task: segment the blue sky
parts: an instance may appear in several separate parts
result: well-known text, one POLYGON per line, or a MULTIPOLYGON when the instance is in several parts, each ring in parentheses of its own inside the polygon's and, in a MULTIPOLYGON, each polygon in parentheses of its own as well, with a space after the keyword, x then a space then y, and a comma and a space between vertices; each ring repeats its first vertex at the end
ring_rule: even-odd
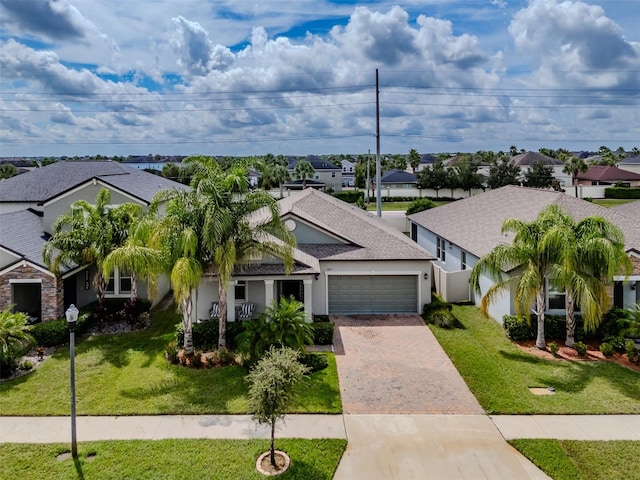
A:
POLYGON ((568 1, 550 0, 438 0, 395 2, 322 1, 164 0, 129 2, 97 0, 0 0, 0 156, 23 156, 167 154, 247 155, 272 153, 292 155, 375 152, 375 70, 379 69, 381 150, 385 153, 507 150, 511 145, 532 150, 542 147, 581 150, 640 146, 640 11, 635 0, 568 1))

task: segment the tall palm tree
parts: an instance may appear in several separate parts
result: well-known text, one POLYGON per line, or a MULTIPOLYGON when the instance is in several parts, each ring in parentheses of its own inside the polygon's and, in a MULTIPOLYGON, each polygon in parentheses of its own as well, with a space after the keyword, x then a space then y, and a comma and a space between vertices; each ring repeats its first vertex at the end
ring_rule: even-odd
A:
POLYGON ((220 317, 219 324, 219 349, 226 346, 227 289, 235 267, 251 259, 267 256, 275 256, 283 259, 286 271, 290 271, 293 265, 292 251, 295 244, 295 237, 284 225, 279 214, 279 206, 276 200, 265 191, 249 191, 245 165, 237 164, 224 171, 207 157, 193 157, 188 159, 198 174, 194 176, 193 187, 199 203, 203 207, 202 244, 208 255, 208 262, 218 276, 220 317))
POLYGON ((505 290, 515 287, 515 302, 516 312, 520 315, 527 315, 532 305, 536 305, 534 311, 537 318, 537 330, 536 347, 543 350, 546 345, 544 331, 545 303, 545 287, 549 270, 555 262, 557 254, 542 241, 544 235, 554 223, 558 208, 556 205, 551 205, 540 212, 536 220, 529 222, 513 218, 504 220, 501 233, 514 233, 512 244, 499 244, 488 254, 480 259, 472 269, 470 280, 473 289, 480 295, 480 275, 485 272, 491 275, 496 280, 482 298, 480 307, 483 314, 487 315, 489 305, 505 290))
POLYGON ((563 172, 567 174, 571 175, 572 181, 574 185, 576 199, 578 196, 578 187, 575 176, 579 173, 583 173, 588 170, 588 166, 582 158, 570 156, 565 154, 561 156, 561 160, 564 161, 564 165, 563 172))
POLYGON ((279 164, 275 164, 271 170, 271 174, 273 179, 277 181, 280 191, 280 198, 283 199, 283 184, 290 179, 290 175, 285 165, 279 164))
POLYGON ((587 217, 576 223, 567 213, 557 211, 557 222, 546 234, 543 241, 549 250, 559 251, 558 261, 552 268, 552 283, 565 291, 566 328, 565 345, 573 347, 575 332, 575 306, 579 306, 584 323, 585 330, 593 330, 598 326, 604 314, 612 306, 607 287, 612 284, 614 274, 629 274, 632 270, 633 266, 624 249, 624 235, 618 227, 600 216, 587 217))
POLYGON ((315 170, 309 161, 305 160, 301 160, 297 162, 294 168, 294 172, 293 173, 295 177, 303 181, 303 189, 306 189, 306 182, 307 178, 311 178, 315 175, 315 170))
POLYGON ((59 217, 54 224, 54 234, 46 243, 43 250, 43 260, 53 273, 59 274, 63 267, 73 265, 81 266, 94 264, 97 268, 93 280, 97 293, 99 309, 103 308, 107 282, 103 274, 103 262, 110 252, 117 247, 123 245, 128 235, 129 228, 142 213, 142 207, 136 204, 124 203, 114 208, 110 208, 110 192, 102 188, 97 194, 95 206, 84 200, 80 200, 73 203, 69 212, 59 217))

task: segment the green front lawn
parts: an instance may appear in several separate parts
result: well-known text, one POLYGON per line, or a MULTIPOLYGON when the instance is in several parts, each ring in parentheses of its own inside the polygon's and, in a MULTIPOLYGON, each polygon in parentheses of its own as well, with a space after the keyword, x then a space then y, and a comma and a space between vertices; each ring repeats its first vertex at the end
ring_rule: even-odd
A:
MULTIPOLYGON (((76 347, 76 401, 78 415, 204 414, 247 414, 247 387, 244 368, 239 366, 196 370, 169 364, 164 357, 165 345, 174 338, 174 325, 180 320, 174 312, 153 312, 153 324, 150 329, 136 333, 90 337, 79 341, 76 347)), ((69 348, 61 348, 39 368, 30 374, 11 381, 0 383, 0 415, 69 415, 69 348)), ((298 390, 298 397, 291 413, 341 413, 341 404, 335 359, 332 353, 327 353, 330 368, 310 375, 298 390)))
MULTIPOLYGON (((0 444, 0 461, 3 478, 64 479, 134 479, 143 480, 197 478, 219 480, 260 479, 265 477, 256 471, 255 464, 257 457, 269 448, 269 440, 213 440, 205 439, 191 440, 174 439, 155 441, 106 441, 79 443, 78 448, 78 462, 69 459, 60 462, 55 457, 60 453, 69 451, 69 444, 0 444)), ((285 451, 291 458, 290 469, 277 478, 285 479, 327 480, 332 478, 345 448, 347 441, 338 439, 276 439, 276 448, 285 451)))
POLYGON ((445 330, 431 325, 432 331, 484 409, 490 414, 640 414, 640 374, 611 362, 554 361, 538 358, 523 352, 506 338, 503 328, 493 320, 482 318, 478 308, 471 306, 454 306, 453 312, 465 329, 445 330), (554 386, 557 394, 546 396, 535 396, 529 391, 528 387, 543 387, 554 386))
POLYGON ((509 442, 527 457, 536 465, 555 480, 589 480, 612 479, 640 480, 640 442, 628 441, 581 441, 534 439, 520 439, 509 442))

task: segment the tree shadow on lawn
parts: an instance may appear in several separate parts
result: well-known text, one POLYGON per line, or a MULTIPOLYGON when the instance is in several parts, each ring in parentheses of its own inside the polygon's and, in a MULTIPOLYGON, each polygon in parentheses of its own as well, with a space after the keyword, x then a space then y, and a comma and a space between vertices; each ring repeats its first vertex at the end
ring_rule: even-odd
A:
POLYGON ((546 368, 551 367, 562 370, 560 375, 537 375, 532 381, 539 385, 553 385, 557 391, 562 391, 568 393, 577 393, 584 390, 597 379, 602 380, 608 385, 630 400, 638 404, 637 410, 640 411, 640 374, 610 362, 596 361, 565 360, 561 361, 543 359, 522 353, 514 353, 500 350, 499 354, 507 360, 541 366, 546 368))

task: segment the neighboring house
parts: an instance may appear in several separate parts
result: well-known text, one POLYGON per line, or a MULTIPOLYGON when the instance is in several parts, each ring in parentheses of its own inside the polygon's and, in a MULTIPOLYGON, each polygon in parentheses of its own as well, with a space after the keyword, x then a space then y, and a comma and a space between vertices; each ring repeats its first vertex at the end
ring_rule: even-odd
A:
POLYGON ((538 152, 529 151, 511 157, 511 160, 521 169, 521 179, 528 170, 528 169, 538 162, 543 162, 544 165, 553 167, 553 171, 552 175, 558 182, 561 187, 571 186, 573 180, 570 174, 563 172, 565 165, 562 161, 542 154, 538 152))
POLYGON ((150 169, 160 171, 162 171, 165 165, 170 163, 179 165, 186 156, 129 156, 120 162, 130 167, 140 170, 150 169))
POLYGON ((636 173, 618 168, 613 166, 590 166, 586 172, 581 172, 576 175, 576 181, 578 185, 595 185, 599 186, 606 185, 615 185, 619 184, 630 187, 636 187, 640 186, 640 173, 636 173))
POLYGON ((425 168, 430 167, 435 163, 437 159, 434 155, 428 154, 422 154, 420 158, 420 162, 417 168, 416 169, 416 173, 420 172, 425 169, 425 168))
POLYGON ((348 160, 343 159, 342 161, 341 159, 341 167, 343 176, 353 176, 355 175, 355 171, 356 163, 348 160))
MULTIPOLYGON (((70 162, 61 161, 0 182, 0 310, 14 303, 17 310, 26 312, 31 316, 45 321, 59 318, 71 302, 81 307, 95 300, 97 295, 92 282, 95 266, 82 266, 66 268, 59 278, 48 270, 42 259, 42 249, 46 241, 53 233, 54 223, 59 216, 67 212, 75 201, 82 199, 90 202, 94 201, 100 189, 105 188, 111 192, 111 203, 116 205, 126 202, 137 203, 146 207, 158 191, 165 188, 188 188, 183 185, 161 177, 114 162, 70 162)), ((116 270, 110 282, 107 297, 128 297, 130 293, 131 277, 116 270)), ((165 281, 160 287, 160 294, 166 293, 168 286, 165 281)), ((139 288, 139 296, 147 294, 142 284, 139 288)))
MULTIPOLYGON (((335 165, 329 161, 328 161, 316 156, 307 156, 304 160, 308 161, 311 164, 315 171, 315 175, 311 180, 324 184, 327 191, 341 191, 342 187, 342 168, 335 165)), ((291 174, 292 180, 296 180, 293 174, 295 167, 300 159, 290 159, 287 168, 291 174)), ((287 183, 295 184, 295 182, 289 182, 287 183)), ((306 185, 309 185, 308 180, 306 185)))
POLYGON ((624 170, 638 174, 640 174, 640 155, 636 155, 634 156, 630 156, 618 162, 616 165, 618 168, 624 170))
POLYGON ((380 182, 382 188, 394 188, 392 189, 404 188, 408 189, 412 188, 416 188, 417 182, 417 176, 404 170, 394 169, 383 173, 380 182))
MULTIPOLYGON (((435 256, 433 280, 436 292, 449 301, 456 301, 470 299, 479 305, 482 296, 493 283, 493 279, 486 275, 482 277, 480 283, 482 295, 474 296, 469 287, 469 272, 480 258, 486 255, 498 244, 510 241, 509 234, 500 234, 503 221, 508 218, 517 218, 527 221, 534 221, 541 210, 552 204, 557 204, 578 220, 588 216, 599 215, 619 226, 625 234, 625 247, 635 266, 633 275, 624 282, 624 277, 614 277, 615 282, 613 294, 615 306, 626 306, 640 301, 640 222, 624 211, 605 208, 560 192, 514 186, 507 186, 409 216, 411 238, 435 256)), ((490 316, 500 321, 505 314, 515 314, 514 291, 503 293, 489 308, 490 316)), ((564 305, 564 293, 555 291, 550 284, 546 292, 547 312, 563 314, 564 310, 554 309, 558 305, 564 305)))
MULTIPOLYGON (((361 209, 316 190, 309 188, 299 194, 279 200, 280 212, 285 224, 297 239, 297 246, 294 250, 295 265, 290 275, 285 274, 283 262, 276 258, 257 259, 237 268, 228 290, 228 304, 237 308, 228 308, 228 320, 235 321, 238 307, 251 302, 259 313, 276 298, 292 296, 303 303, 308 316, 320 314, 410 313, 420 312, 423 305, 431 300, 430 280, 432 256, 383 220, 361 209)), ((205 275, 195 295, 194 317, 201 320, 207 318, 213 303, 218 301, 218 282, 214 272, 205 275)))

